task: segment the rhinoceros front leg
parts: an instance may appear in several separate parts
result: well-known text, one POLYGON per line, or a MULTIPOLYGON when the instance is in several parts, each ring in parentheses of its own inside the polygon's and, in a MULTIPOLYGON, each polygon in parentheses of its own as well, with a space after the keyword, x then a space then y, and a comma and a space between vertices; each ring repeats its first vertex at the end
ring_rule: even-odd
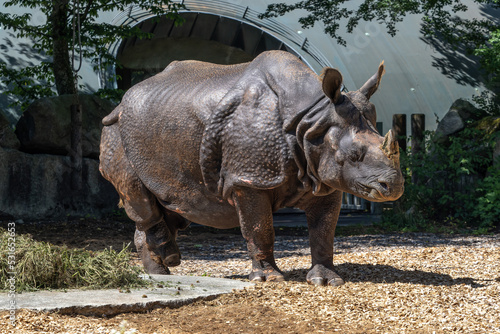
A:
POLYGON ((311 251, 312 262, 312 266, 306 277, 308 283, 316 285, 327 285, 338 286, 344 284, 342 278, 334 271, 333 260, 333 252, 334 234, 340 211, 342 196, 342 191, 336 191, 330 195, 317 197, 308 206, 305 211, 307 218, 311 251))
POLYGON ((284 276, 276 265, 273 252, 274 250, 274 233, 271 200, 269 195, 265 191, 245 188, 240 188, 233 192, 233 200, 239 216, 239 220, 242 233, 247 242, 247 246, 249 254, 252 260, 252 271, 248 278, 253 281, 284 281, 284 276))

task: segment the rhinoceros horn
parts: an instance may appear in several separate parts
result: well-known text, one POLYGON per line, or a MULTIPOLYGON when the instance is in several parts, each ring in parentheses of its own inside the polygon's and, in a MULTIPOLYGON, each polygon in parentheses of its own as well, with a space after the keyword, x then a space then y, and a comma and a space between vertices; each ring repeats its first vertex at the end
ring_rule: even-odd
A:
POLYGON ((395 135, 393 129, 389 130, 387 134, 385 135, 384 140, 380 148, 387 157, 395 162, 399 162, 399 146, 395 135))

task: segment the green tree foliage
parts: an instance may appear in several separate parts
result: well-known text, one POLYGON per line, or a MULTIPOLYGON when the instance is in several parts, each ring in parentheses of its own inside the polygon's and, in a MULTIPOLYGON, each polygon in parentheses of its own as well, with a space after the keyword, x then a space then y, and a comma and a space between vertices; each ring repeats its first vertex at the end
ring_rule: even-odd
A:
MULTIPOLYGON (((307 0, 292 4, 278 3, 269 5, 262 17, 277 17, 296 10, 301 10, 307 13, 298 20, 304 28, 313 27, 318 21, 324 25, 324 31, 335 39, 340 45, 346 45, 346 41, 342 36, 343 30, 338 29, 345 24, 348 33, 352 33, 361 21, 375 21, 386 25, 390 35, 394 36, 397 32, 397 24, 410 14, 422 14, 422 33, 426 36, 438 37, 448 43, 453 47, 463 47, 470 55, 475 54, 480 57, 480 61, 485 71, 497 85, 493 85, 498 94, 498 64, 500 60, 499 27, 498 22, 486 17, 482 19, 463 19, 459 15, 470 9, 460 0, 362 0, 359 6, 353 6, 349 0, 307 0)), ((477 5, 500 9, 500 0, 473 0, 477 5)))
POLYGON ((486 71, 489 75, 489 79, 491 87, 496 92, 500 91, 500 27, 497 27, 496 31, 492 31, 488 40, 475 49, 474 54, 480 57, 481 65, 486 71))
POLYGON ((32 16, 29 12, 21 15, 0 13, 0 24, 3 28, 13 31, 17 38, 26 38, 32 40, 34 51, 47 56, 46 60, 38 64, 21 68, 12 68, 4 62, 0 62, 0 78, 9 84, 8 94, 12 94, 18 97, 16 104, 26 107, 29 103, 38 98, 54 95, 54 90, 59 94, 74 94, 77 90, 73 68, 78 67, 81 58, 85 58, 91 62, 96 70, 100 67, 116 64, 114 57, 108 53, 108 46, 117 40, 135 36, 140 39, 150 37, 148 33, 142 32, 138 27, 116 26, 109 23, 96 21, 101 13, 112 11, 123 11, 131 5, 136 5, 139 9, 148 11, 159 17, 165 15, 180 24, 182 19, 177 15, 179 10, 184 8, 182 4, 174 3, 169 0, 148 0, 144 1, 130 0, 120 0, 114 1, 98 0, 11 0, 4 3, 5 8, 16 6, 41 11, 46 17, 45 23, 37 25, 32 23, 32 16), (72 50, 77 54, 72 58, 72 50))
MULTIPOLYGON (((435 140, 433 133, 427 132, 424 152, 412 153, 410 148, 402 154, 401 165, 403 174, 406 178, 404 195, 397 203, 393 211, 384 212, 382 225, 386 228, 407 231, 425 231, 438 232, 454 230, 468 230, 479 231, 483 233, 500 226, 500 167, 500 161, 493 161, 493 152, 495 140, 500 134, 499 132, 490 133, 481 129, 478 121, 469 123, 466 129, 452 136, 446 141, 435 140)), ((498 116, 489 116, 488 119, 498 119, 498 116)))

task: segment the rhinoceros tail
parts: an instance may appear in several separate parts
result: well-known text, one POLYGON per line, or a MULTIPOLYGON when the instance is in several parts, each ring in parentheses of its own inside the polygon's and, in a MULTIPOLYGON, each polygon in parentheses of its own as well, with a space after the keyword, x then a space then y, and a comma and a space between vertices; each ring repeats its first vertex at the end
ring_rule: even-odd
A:
POLYGON ((118 121, 121 110, 121 108, 117 107, 109 114, 109 115, 103 118, 102 123, 103 125, 108 126, 113 124, 117 122, 118 121))

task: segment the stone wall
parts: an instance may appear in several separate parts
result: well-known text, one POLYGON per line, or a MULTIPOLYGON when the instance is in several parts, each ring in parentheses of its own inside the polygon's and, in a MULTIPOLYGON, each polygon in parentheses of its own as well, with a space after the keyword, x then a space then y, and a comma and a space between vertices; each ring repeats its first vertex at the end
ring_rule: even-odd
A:
POLYGON ((32 219, 41 219, 64 218, 71 216, 87 216, 100 217, 113 212, 118 202, 118 197, 113 186, 102 177, 98 170, 98 160, 83 158, 83 189, 77 193, 73 192, 70 186, 71 165, 69 157, 64 156, 41 154, 32 154, 21 152, 17 150, 0 148, 0 216, 15 218, 32 219))
POLYGON ((84 123, 84 147, 87 147, 83 161, 83 189, 77 192, 71 190, 71 162, 67 151, 69 136, 68 118, 71 97, 65 96, 39 100, 30 107, 18 123, 16 133, 7 125, 3 124, 0 115, 0 218, 21 219, 40 219, 40 220, 90 216, 98 218, 112 213, 117 208, 118 196, 113 186, 100 175, 98 168, 98 150, 102 125, 99 121, 112 110, 113 106, 108 102, 91 95, 80 96, 83 105, 84 123))

